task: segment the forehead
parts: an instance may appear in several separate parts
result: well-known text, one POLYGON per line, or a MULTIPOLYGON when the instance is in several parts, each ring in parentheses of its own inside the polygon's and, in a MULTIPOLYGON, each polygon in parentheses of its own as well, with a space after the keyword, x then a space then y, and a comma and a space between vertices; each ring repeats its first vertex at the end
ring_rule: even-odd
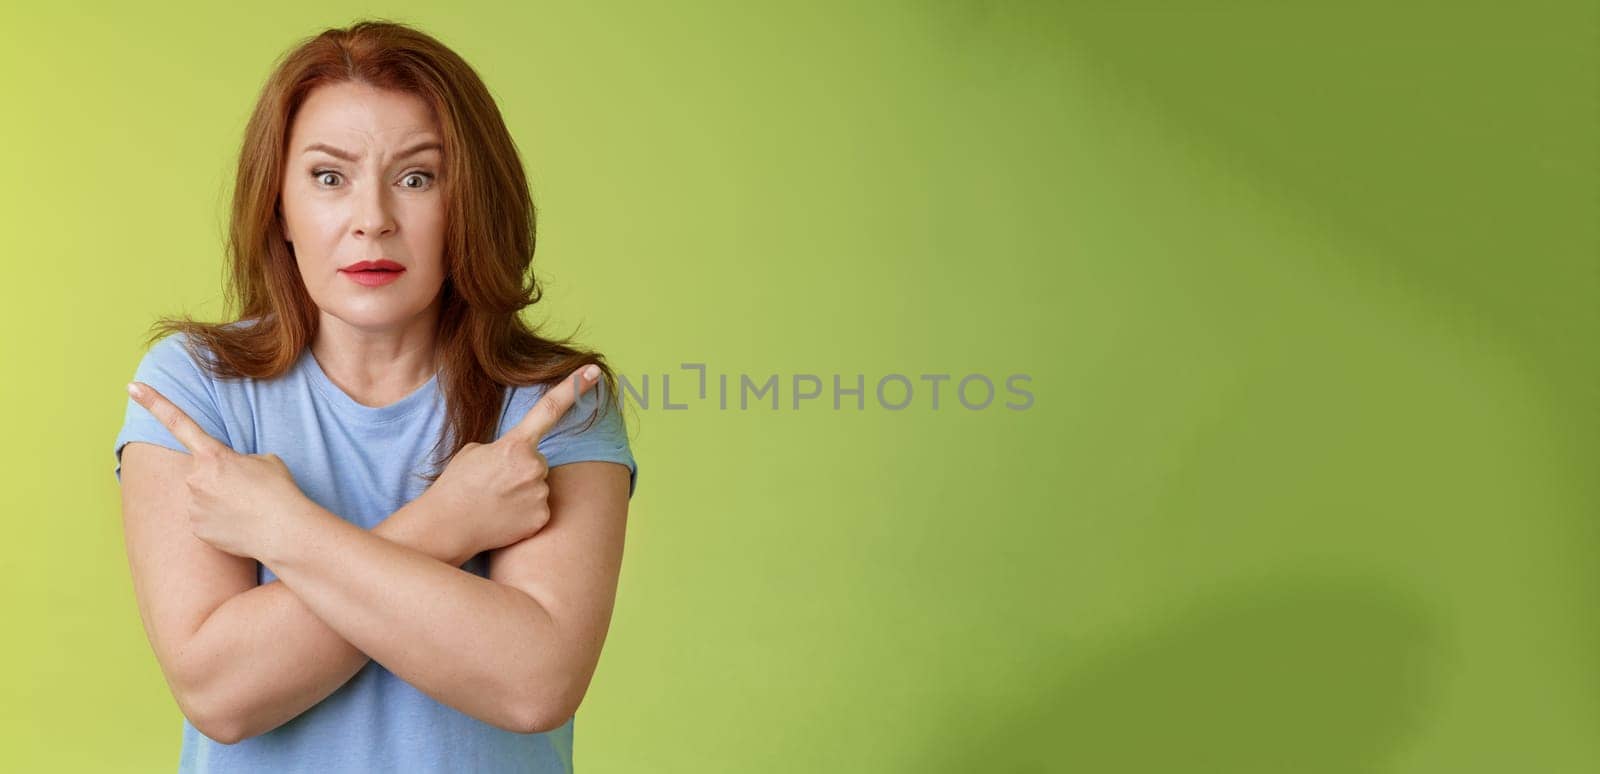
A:
POLYGON ((316 87, 306 98, 297 112, 290 133, 291 145, 297 149, 309 142, 324 140, 343 142, 347 147, 392 144, 427 134, 439 135, 439 127, 430 105, 415 94, 379 89, 366 85, 347 82, 316 87))

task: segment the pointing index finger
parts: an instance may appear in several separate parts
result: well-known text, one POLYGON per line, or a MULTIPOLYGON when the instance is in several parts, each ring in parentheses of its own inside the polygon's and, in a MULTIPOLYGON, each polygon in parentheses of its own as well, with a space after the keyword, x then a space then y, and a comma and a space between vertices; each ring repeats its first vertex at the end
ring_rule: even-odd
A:
POLYGON ((209 435, 182 410, 154 388, 140 382, 134 382, 129 384, 129 392, 133 399, 155 416, 192 454, 211 454, 232 450, 227 445, 209 435))
POLYGON ((591 364, 574 372, 560 383, 549 388, 519 422, 504 436, 519 442, 535 442, 549 432, 577 401, 581 394, 594 385, 599 374, 599 367, 591 364))

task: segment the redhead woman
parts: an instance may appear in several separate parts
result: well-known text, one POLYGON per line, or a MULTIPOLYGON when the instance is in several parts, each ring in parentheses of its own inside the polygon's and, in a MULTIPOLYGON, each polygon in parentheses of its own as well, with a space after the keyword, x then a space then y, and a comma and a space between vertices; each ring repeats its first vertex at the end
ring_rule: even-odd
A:
POLYGON ((182 772, 571 772, 575 714, 597 667, 618 585, 627 510, 637 479, 613 372, 601 355, 536 333, 518 315, 542 295, 531 273, 536 214, 516 148, 486 86, 457 54, 416 29, 385 22, 362 22, 310 38, 279 60, 246 126, 231 215, 227 321, 159 320, 135 375, 115 451, 128 556, 139 612, 156 658, 184 719, 180 766, 182 772))

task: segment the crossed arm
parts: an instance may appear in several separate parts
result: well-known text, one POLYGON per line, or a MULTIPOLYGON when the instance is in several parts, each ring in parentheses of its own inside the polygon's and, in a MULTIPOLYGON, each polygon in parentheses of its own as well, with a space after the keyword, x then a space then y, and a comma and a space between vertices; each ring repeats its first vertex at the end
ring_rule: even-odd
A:
POLYGON ((224 553, 190 534, 180 505, 162 492, 182 492, 185 453, 134 442, 123 449, 125 529, 141 617, 173 693, 190 722, 209 737, 229 744, 276 728, 332 694, 372 658, 435 700, 498 727, 527 734, 558 728, 576 710, 593 676, 612 611, 620 568, 629 470, 612 462, 579 462, 549 469, 550 522, 527 540, 490 552, 488 579, 458 568, 477 551, 424 494, 367 532, 310 503, 262 560, 280 579, 256 586, 254 561, 224 553))

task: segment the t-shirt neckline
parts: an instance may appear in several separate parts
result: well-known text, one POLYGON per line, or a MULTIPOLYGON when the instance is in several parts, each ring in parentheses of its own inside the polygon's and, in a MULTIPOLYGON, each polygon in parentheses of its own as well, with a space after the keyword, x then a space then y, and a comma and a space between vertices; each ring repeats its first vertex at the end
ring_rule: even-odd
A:
POLYGON ((379 407, 368 406, 358 402, 330 379, 312 353, 308 345, 302 352, 301 360, 312 382, 337 411, 346 416, 366 424, 390 422, 406 417, 434 396, 437 392, 438 372, 431 376, 428 381, 398 401, 379 407))

